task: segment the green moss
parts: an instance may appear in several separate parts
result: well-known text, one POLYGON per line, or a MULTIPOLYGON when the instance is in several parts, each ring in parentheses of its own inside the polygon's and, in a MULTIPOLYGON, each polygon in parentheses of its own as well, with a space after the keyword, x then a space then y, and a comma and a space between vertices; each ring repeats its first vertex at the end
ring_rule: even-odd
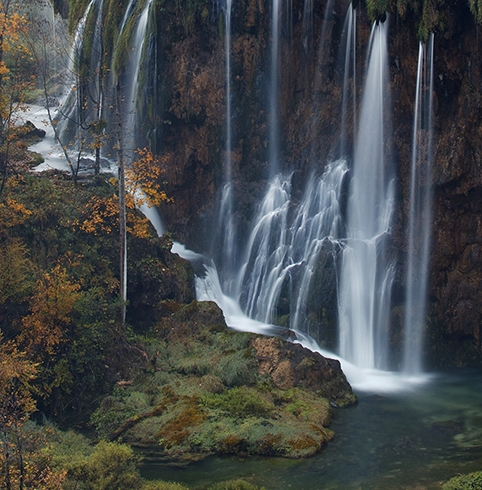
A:
POLYGON ((116 0, 104 0, 104 18, 103 37, 104 59, 104 64, 109 67, 113 55, 112 51, 117 44, 118 32, 125 10, 127 7, 128 2, 116 0))
POLYGON ((72 35, 78 23, 84 14, 87 7, 89 3, 89 0, 70 0, 69 5, 69 16, 68 23, 69 31, 72 35))
POLYGON ((243 386, 230 389, 221 394, 215 394, 203 397, 202 400, 203 405, 215 409, 219 409, 237 417, 244 417, 252 415, 259 416, 268 415, 274 407, 273 402, 266 397, 256 389, 243 386))
POLYGON ((182 485, 178 483, 173 482, 155 481, 151 481, 143 484, 142 490, 188 490, 188 487, 182 485))
POLYGON ((136 23, 137 16, 132 15, 128 20, 116 43, 116 45, 113 57, 113 64, 115 74, 120 74, 126 62, 128 61, 130 52, 131 41, 136 23))
POLYGON ((482 24, 482 0, 468 0, 468 2, 470 10, 474 16, 476 21, 478 24, 482 24))
POLYGON ((482 471, 472 473, 455 477, 451 479, 442 486, 443 490, 482 490, 482 471))
POLYGON ((370 18, 373 21, 377 20, 381 16, 387 12, 388 4, 388 0, 367 0, 366 4, 367 6, 367 11, 370 18))
POLYGON ((240 479, 231 480, 214 484, 214 485, 209 486, 207 490, 265 490, 265 487, 259 487, 255 485, 249 483, 244 480, 240 479))
POLYGON ((192 35, 195 28, 196 22, 207 22, 209 15, 209 10, 210 6, 207 0, 176 0, 176 9, 182 21, 183 28, 186 35, 192 35))

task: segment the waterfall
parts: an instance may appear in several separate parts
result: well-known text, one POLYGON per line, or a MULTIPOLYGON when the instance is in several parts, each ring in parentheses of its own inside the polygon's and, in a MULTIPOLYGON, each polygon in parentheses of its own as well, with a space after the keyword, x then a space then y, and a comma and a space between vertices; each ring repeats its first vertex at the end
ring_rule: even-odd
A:
POLYGON ((278 55, 279 47, 280 0, 273 0, 272 7, 272 28, 271 51, 270 79, 269 94, 269 111, 270 115, 269 122, 269 173, 271 179, 278 173, 280 166, 279 132, 278 95, 279 90, 278 69, 279 57, 278 55))
POLYGON ((226 139, 224 169, 224 183, 222 191, 220 206, 219 227, 222 232, 220 237, 221 243, 217 242, 217 248, 221 250, 221 269, 229 272, 233 270, 236 253, 236 236, 233 213, 233 193, 232 170, 232 129, 231 86, 231 22, 232 0, 227 0, 224 7, 225 29, 225 68, 226 74, 225 78, 226 96, 226 139))
MULTIPOLYGON (((65 81, 69 88, 61 98, 58 112, 56 116, 58 120, 58 131, 63 136, 67 136, 66 139, 70 139, 66 132, 72 133, 77 128, 72 129, 72 125, 80 126, 80 114, 78 97, 79 95, 79 66, 82 53, 84 32, 87 19, 93 7, 97 0, 90 0, 84 14, 78 23, 76 28, 68 62, 66 79, 65 81)), ((68 141, 63 142, 65 145, 68 141)))
POLYGON ((387 368, 388 352, 388 325, 394 265, 387 255, 387 242, 395 200, 393 163, 385 150, 386 139, 390 136, 390 103, 388 91, 387 65, 387 23, 379 23, 373 26, 370 40, 368 66, 361 109, 358 134, 356 138, 347 214, 347 240, 341 259, 339 294, 339 341, 340 355, 356 365, 365 368, 387 368))
POLYGON ((270 182, 268 190, 261 203, 254 221, 255 225, 249 237, 246 249, 246 260, 241 270, 239 293, 242 292, 241 303, 247 315, 267 323, 272 322, 275 312, 276 304, 286 271, 284 266, 287 250, 287 222, 291 193, 291 175, 286 178, 279 174, 270 182))
POLYGON ((431 188, 432 146, 433 130, 432 125, 433 61, 434 36, 432 32, 428 45, 420 43, 419 49, 413 129, 408 229, 408 261, 406 281, 406 306, 404 326, 405 332, 403 371, 412 374, 419 374, 422 370, 423 334, 425 323, 431 220, 431 188))
MULTIPOLYGON (((290 310, 290 327, 294 330, 309 333, 307 320, 308 316, 309 296, 314 287, 313 280, 319 266, 323 263, 322 255, 330 255, 333 267, 339 247, 339 240, 342 235, 341 198, 343 182, 348 171, 346 161, 342 159, 329 164, 321 178, 317 179, 313 176, 309 178, 303 201, 297 206, 294 219, 290 229, 291 236, 289 254, 292 262, 300 265, 299 278, 292 293, 292 298, 290 310)), ((316 298, 317 303, 322 301, 326 298, 316 298)), ((323 277, 317 279, 322 281, 323 277)))
POLYGON ((351 94, 352 110, 351 110, 353 134, 356 134, 356 16, 357 10, 353 7, 353 3, 350 3, 345 19, 343 31, 345 38, 343 81, 343 91, 341 117, 340 144, 340 158, 346 158, 347 154, 347 140, 348 142, 347 130, 349 111, 348 109, 350 96, 350 87, 349 82, 351 73, 352 86, 351 84, 351 94))
POLYGON ((302 43, 305 53, 308 53, 311 48, 313 40, 313 0, 305 0, 304 3, 303 15, 302 34, 302 43))
POLYGON ((124 16, 119 29, 119 32, 118 41, 122 33, 130 16, 133 15, 134 8, 137 0, 129 0, 129 2, 125 11, 124 16))
MULTIPOLYGON (((241 269, 237 291, 243 309, 248 316, 265 323, 276 323, 278 319, 280 296, 284 295, 283 301, 288 303, 281 312, 289 315, 289 327, 299 332, 307 332, 307 310, 311 305, 308 298, 313 286, 312 280, 324 255, 333 256, 342 228, 340 207, 342 184, 347 170, 346 161, 341 160, 328 164, 322 176, 311 175, 300 202, 295 206, 291 194, 291 175, 284 177, 280 174, 273 179, 254 219, 255 224, 247 242, 244 265, 241 269)), ((324 298, 317 298, 318 303, 324 298)))
MULTIPOLYGON (((234 82, 232 59, 235 55, 246 65, 242 43, 233 42, 232 0, 219 0, 225 22, 225 113, 224 152, 220 152, 223 169, 217 199, 217 215, 212 226, 220 231, 212 240, 210 258, 196 256, 193 260, 202 261, 205 269, 196 277, 197 299, 215 299, 228 314, 233 327, 241 319, 255 329, 276 325, 291 329, 299 338, 312 338, 321 346, 336 350, 345 361, 360 368, 387 370, 392 367, 389 345, 389 321, 395 265, 390 242, 392 218, 395 213, 395 167, 389 152, 391 133, 387 46, 387 23, 377 23, 372 26, 364 78, 356 73, 357 49, 357 9, 354 2, 348 6, 343 31, 338 16, 339 5, 333 0, 328 0, 321 20, 320 6, 311 0, 305 0, 297 18, 278 0, 273 0, 268 20, 271 37, 265 55, 268 64, 255 72, 250 90, 260 90, 266 99, 263 115, 251 119, 260 129, 260 152, 266 151, 269 169, 267 189, 256 207, 249 200, 260 191, 257 184, 251 189, 244 209, 236 210, 235 183, 249 184, 253 174, 245 161, 238 165, 233 151, 235 135, 236 108, 235 88, 245 86, 234 82), (300 112, 287 116, 306 124, 300 132, 300 162, 281 157, 296 141, 290 140, 283 148, 280 114, 281 88, 294 85, 296 93, 293 102, 285 106, 300 112), (305 68, 303 84, 281 83, 284 48, 281 31, 301 36, 301 49, 305 68), (332 109, 339 110, 340 133, 333 124, 334 141, 319 141, 321 115, 332 109), (332 38, 341 34, 344 40, 340 47, 340 86, 335 87, 333 101, 328 96, 337 66, 334 60, 332 38), (323 154, 336 146, 334 159, 323 154), (259 123, 265 116, 267 120, 266 134, 259 123), (357 75, 361 95, 357 101, 357 75), (280 24, 290 18, 293 25, 280 24), (243 213, 247 209, 255 209, 250 215, 243 213), (319 35, 315 35, 314 27, 321 28, 319 35)), ((431 102, 433 48, 433 35, 428 46, 421 45, 414 122, 411 188, 407 240, 408 246, 404 372, 421 372, 422 328, 425 314, 426 274, 420 281, 420 271, 426 271, 428 263, 430 212, 431 102)), ((143 94, 139 87, 148 78, 154 88, 147 60, 158 62, 157 37, 148 33, 149 25, 154 25, 153 0, 126 0, 123 18, 119 18, 119 44, 128 45, 129 58, 112 76, 121 85, 124 138, 127 159, 133 155, 138 133, 142 133, 143 94)), ((92 15, 102 11, 102 0, 91 0, 86 12, 77 29, 73 60, 82 56, 82 35, 86 21, 91 27, 92 15)), ((163 225, 155 211, 150 218, 161 234, 163 225)), ((175 131, 190 122, 181 117, 172 124, 175 131)), ((93 44, 100 42, 100 19, 98 15, 93 44)), ((90 59, 91 70, 98 70, 100 60, 90 59)), ((114 69, 122 55, 119 49, 113 64, 114 69)), ((160 98, 160 88, 151 90, 160 98)), ((245 82, 240 70, 239 81, 245 82)))
POLYGON ((125 85, 122 87, 122 91, 125 95, 125 100, 122 106, 124 147, 126 151, 126 156, 127 160, 132 159, 136 148, 137 118, 137 103, 139 88, 139 76, 141 68, 147 27, 151 6, 153 0, 148 0, 138 19, 131 46, 131 51, 128 63, 122 79, 126 81, 125 85))

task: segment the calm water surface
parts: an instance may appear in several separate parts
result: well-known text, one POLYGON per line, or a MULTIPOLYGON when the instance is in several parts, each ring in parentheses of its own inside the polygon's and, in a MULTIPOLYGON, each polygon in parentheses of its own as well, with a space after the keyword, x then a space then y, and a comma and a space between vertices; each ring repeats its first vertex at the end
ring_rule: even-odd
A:
POLYGON ((344 409, 337 409, 331 427, 337 435, 318 456, 304 460, 297 460, 258 458, 212 457, 183 468, 166 465, 150 458, 146 460, 142 469, 143 476, 179 482, 195 488, 232 478, 244 478, 253 483, 264 486, 269 490, 296 489, 300 490, 319 489, 349 490, 354 489, 440 489, 443 482, 459 473, 482 470, 482 371, 459 371, 453 373, 434 376, 430 382, 406 392, 395 394, 358 392, 359 402, 357 406, 344 409))

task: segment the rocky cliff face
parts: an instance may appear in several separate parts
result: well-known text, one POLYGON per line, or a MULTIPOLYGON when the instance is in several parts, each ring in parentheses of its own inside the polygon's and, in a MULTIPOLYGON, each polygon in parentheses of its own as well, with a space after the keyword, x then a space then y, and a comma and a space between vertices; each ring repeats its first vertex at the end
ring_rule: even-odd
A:
MULTIPOLYGON (((404 264, 407 248, 405 232, 407 221, 413 119, 419 36, 435 31, 434 166, 431 184, 434 188, 433 237, 430 271, 430 296, 427 353, 433 365, 480 363, 482 334, 480 325, 482 268, 481 229, 481 124, 482 56, 477 25, 466 1, 460 0, 440 8, 417 7, 417 2, 389 2, 389 51, 394 139, 390 143, 398 166, 399 200, 393 246, 401 271, 396 278, 394 311, 403 307, 404 264)), ((150 42, 157 43, 158 97, 146 110, 146 126, 151 142, 166 155, 168 167, 168 194, 175 199, 161 210, 167 225, 175 237, 198 250, 208 250, 216 236, 215 210, 223 180, 226 135, 225 24, 221 5, 202 0, 179 3, 172 0, 156 1, 156 29, 150 42)), ((337 155, 340 133, 343 73, 338 60, 343 21, 350 2, 334 2, 326 12, 326 1, 314 2, 311 14, 307 16, 303 0, 292 0, 290 9, 283 7, 280 22, 279 102, 282 162, 284 167, 293 171, 294 195, 301 192, 309 168, 315 167, 321 171, 331 157, 337 155)), ((248 229, 254 207, 266 185, 268 161, 269 120, 268 111, 271 21, 271 3, 266 0, 233 1, 231 80, 233 115, 232 160, 237 223, 242 233, 248 229)), ((360 2, 357 11, 357 101, 361 100, 362 77, 371 25, 364 2, 360 2)), ((393 341, 396 346, 400 334, 394 321, 393 341)), ((352 137, 353 125, 348 120, 347 135, 352 137)))

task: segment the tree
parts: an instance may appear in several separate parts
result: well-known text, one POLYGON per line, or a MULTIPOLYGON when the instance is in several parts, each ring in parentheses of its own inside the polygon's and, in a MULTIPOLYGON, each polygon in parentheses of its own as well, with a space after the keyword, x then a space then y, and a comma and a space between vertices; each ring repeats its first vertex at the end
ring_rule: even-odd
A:
POLYGON ((123 131, 121 114, 120 91, 120 84, 117 82, 115 99, 116 105, 116 113, 118 122, 117 135, 118 172, 118 189, 119 211, 119 224, 120 276, 121 321, 123 331, 125 327, 127 292, 127 242, 126 219, 126 210, 125 163, 123 141, 123 131))
POLYGON ((36 403, 33 397, 34 389, 33 383, 37 374, 37 365, 29 360, 25 352, 20 351, 17 345, 12 341, 5 341, 0 329, 0 431, 1 435, 0 448, 0 487, 6 490, 22 490, 26 488, 36 488, 40 490, 60 490, 64 472, 52 472, 49 466, 49 460, 41 453, 42 441, 38 437, 26 430, 26 425, 31 414, 36 411, 36 403))
POLYGON ((54 388, 61 385, 67 390, 71 379, 71 374, 68 368, 68 364, 59 354, 62 345, 68 341, 70 329, 73 323, 72 314, 75 303, 81 298, 80 285, 72 281, 67 272, 62 266, 56 265, 51 272, 44 272, 42 277, 38 280, 36 290, 30 300, 30 314, 22 318, 21 332, 18 338, 20 344, 30 358, 40 363, 39 375, 42 388, 42 396, 47 397, 54 388))
POLYGON ((20 353, 13 342, 4 342, 0 331, 0 430, 2 435, 1 452, 3 472, 2 471, 3 487, 7 490, 14 488, 14 481, 18 481, 18 487, 23 488, 25 477, 25 469, 20 441, 20 429, 32 412, 36 410, 35 402, 31 395, 32 389, 31 383, 36 374, 36 366, 26 358, 25 353, 20 353))
POLYGON ((22 41, 22 36, 28 29, 26 18, 19 13, 20 9, 18 4, 12 0, 0 0, 0 7, 0 180, 0 194, 2 193, 9 172, 10 162, 10 153, 12 138, 18 131, 15 124, 17 115, 24 107, 25 95, 35 84, 35 76, 31 74, 31 55, 26 45, 22 41))

